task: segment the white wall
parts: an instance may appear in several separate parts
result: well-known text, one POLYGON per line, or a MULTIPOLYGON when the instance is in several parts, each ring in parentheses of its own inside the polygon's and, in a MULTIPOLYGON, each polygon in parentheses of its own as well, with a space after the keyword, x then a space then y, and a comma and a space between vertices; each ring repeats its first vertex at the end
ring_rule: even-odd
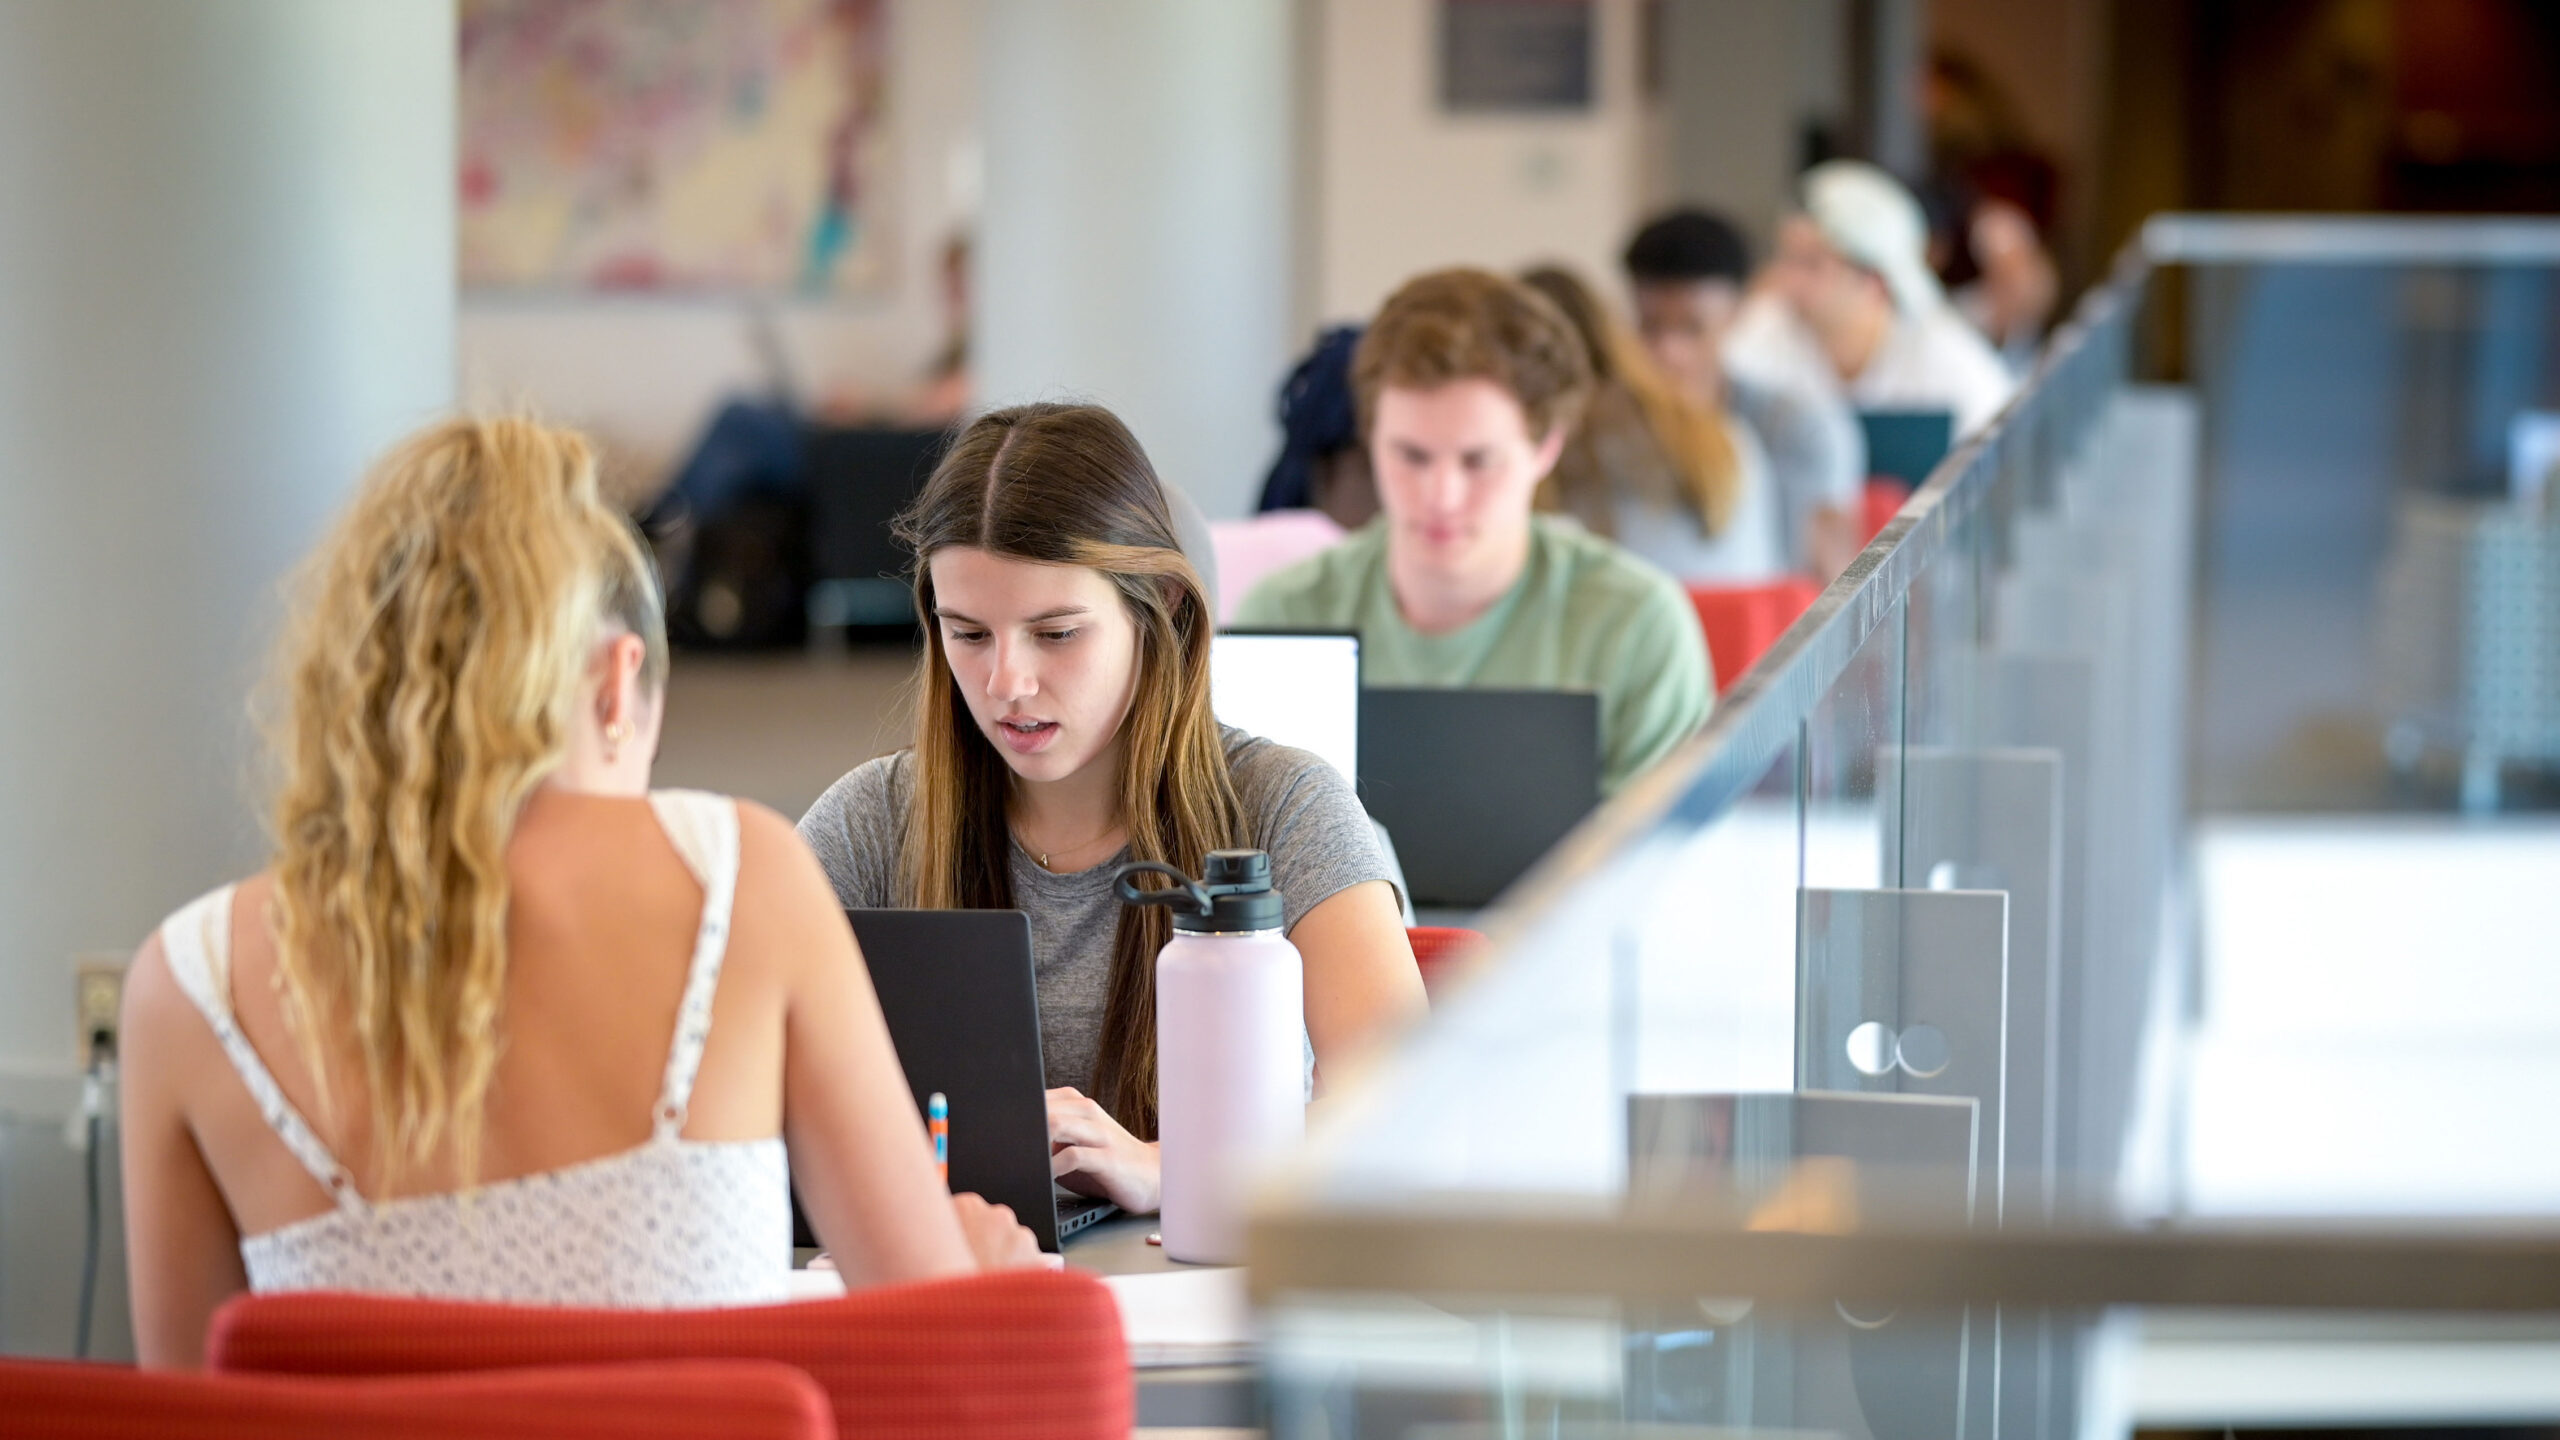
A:
POLYGON ((1847 108, 1845 63, 1847 31, 1841 0, 1665 0, 1668 199, 1719 210, 1740 224, 1764 256, 1780 217, 1792 202, 1806 122, 1818 118, 1840 125, 1847 108))
POLYGON ((1366 316, 1402 281, 1423 270, 1464 262, 1509 270, 1546 259, 1570 262, 1605 284, 1616 273, 1616 255, 1661 184, 1646 173, 1648 107, 1639 92, 1638 0, 1596 0, 1599 26, 1597 103, 1591 111, 1566 116, 1452 116, 1438 109, 1436 0, 1304 0, 1318 11, 1306 129, 1322 155, 1312 174, 1313 318, 1327 322, 1366 316))
MULTIPOLYGON (((750 302, 736 299, 670 299, 641 296, 512 296, 474 293, 463 296, 457 328, 462 395, 472 404, 532 405, 549 417, 587 427, 606 444, 608 485, 626 494, 647 492, 681 459, 721 397, 763 389, 767 374, 749 338, 750 302)), ((890 8, 889 121, 893 138, 884 219, 895 251, 882 295, 837 301, 780 303, 773 310, 801 383, 819 392, 843 382, 877 395, 911 383, 947 338, 939 308, 939 256, 946 239, 973 221, 978 184, 981 0, 893 0, 890 8)))

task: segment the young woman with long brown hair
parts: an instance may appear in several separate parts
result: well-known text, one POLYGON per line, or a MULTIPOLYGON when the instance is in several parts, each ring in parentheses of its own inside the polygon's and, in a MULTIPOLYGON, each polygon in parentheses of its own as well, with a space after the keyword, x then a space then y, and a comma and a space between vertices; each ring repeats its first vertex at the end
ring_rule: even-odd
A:
POLYGON ((1348 782, 1316 757, 1218 725, 1209 706, 1209 648, 1215 616, 1177 541, 1160 481, 1128 428, 1099 406, 1040 404, 990 413, 959 436, 902 522, 926 644, 920 667, 914 746, 851 771, 800 822, 845 906, 1022 908, 1032 917, 1055 1171, 1066 1185, 1143 1213, 1157 1207, 1154 957, 1171 933, 1166 910, 1120 906, 1110 884, 1119 863, 1165 861, 1197 874, 1207 850, 1246 846, 1270 852, 1291 938, 1305 958, 1306 1027, 1317 1066, 1336 1065, 1422 1008, 1424 998, 1384 859, 1348 782))
POLYGON ((1684 395, 1657 367, 1637 336, 1613 315, 1589 284, 1562 266, 1537 266, 1520 279, 1558 306, 1581 340, 1595 378, 1590 402, 1538 496, 1540 509, 1571 514, 1593 533, 1609 538, 1684 581, 1745 584, 1765 581, 1788 571, 1769 466, 1758 440, 1738 418, 1684 395))
POLYGON ((144 1364, 199 1364, 209 1316, 232 1292, 322 1288, 583 1305, 689 1306, 785 1299, 791 1232, 784 1135, 808 1212, 855 1284, 1037 1261, 1030 1235, 999 1208, 944 1194, 864 970, 818 866, 781 816, 718 796, 649 790, 667 655, 656 582, 628 526, 599 499, 591 451, 576 435, 520 420, 464 420, 432 426, 389 455, 311 562, 283 651, 272 865, 179 911, 138 952, 127 988, 122 1136, 133 1317, 144 1364))

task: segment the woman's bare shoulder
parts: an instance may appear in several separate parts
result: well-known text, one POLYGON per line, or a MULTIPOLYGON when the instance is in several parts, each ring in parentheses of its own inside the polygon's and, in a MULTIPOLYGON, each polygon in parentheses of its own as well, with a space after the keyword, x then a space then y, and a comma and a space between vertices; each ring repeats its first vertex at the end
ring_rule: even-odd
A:
POLYGON ((817 859, 793 822, 766 806, 743 799, 739 801, 740 866, 737 891, 738 929, 743 938, 773 941, 776 962, 790 969, 808 956, 812 942, 848 934, 835 893, 817 859))
MULTIPOLYGON (((174 969, 165 936, 169 923, 192 912, 208 895, 174 912, 143 939, 128 964, 123 986, 118 1038, 125 1055, 146 1051, 166 1055, 178 1046, 211 1039, 210 1026, 174 969)), ((254 942, 265 940, 264 916, 274 889, 271 872, 261 871, 231 885, 231 934, 222 938, 230 956, 230 994, 239 995, 243 959, 240 939, 245 931, 254 942)), ((262 976, 271 965, 271 943, 256 943, 246 958, 253 979, 262 976)))
POLYGON ((809 850, 794 822, 770 807, 752 800, 740 798, 735 801, 739 822, 742 873, 749 866, 763 869, 786 863, 792 855, 808 856, 809 850))

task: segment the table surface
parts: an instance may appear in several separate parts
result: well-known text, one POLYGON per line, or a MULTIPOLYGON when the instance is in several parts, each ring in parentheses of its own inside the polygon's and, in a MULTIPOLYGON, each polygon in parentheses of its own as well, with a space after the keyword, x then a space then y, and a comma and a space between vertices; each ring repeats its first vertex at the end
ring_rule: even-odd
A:
MULTIPOLYGON (((1260 1425, 1259 1372, 1249 1364, 1148 1367, 1137 1371, 1137 1422, 1142 1431, 1173 1428, 1236 1429, 1260 1425)), ((1120 1214, 1096 1223, 1063 1242, 1067 1264, 1103 1276, 1157 1273, 1203 1268, 1170 1259, 1147 1238, 1158 1229, 1158 1216, 1120 1214)))
POLYGON ((1069 1237, 1063 1244, 1066 1261, 1076 1268, 1106 1276, 1210 1268, 1188 1265, 1168 1258, 1160 1245, 1148 1243, 1148 1237, 1158 1230, 1159 1216, 1131 1214, 1113 1215, 1069 1237))
MULTIPOLYGON (((1262 1420, 1258 1369, 1250 1364, 1229 1364, 1147 1367, 1137 1370, 1137 1422, 1141 1432, 1182 1431, 1252 1433, 1262 1420)), ((1063 1248, 1068 1265, 1105 1277, 1202 1269, 1167 1258, 1161 1247, 1147 1242, 1158 1226, 1157 1217, 1122 1214, 1103 1220, 1068 1238, 1063 1248)), ((795 1266, 805 1266, 816 1250, 795 1251, 795 1266)))
MULTIPOLYGON (((1069 1237, 1063 1244, 1065 1260, 1076 1268, 1103 1276, 1165 1272, 1218 1267, 1194 1266, 1168 1258, 1160 1245, 1149 1243, 1148 1237, 1158 1229, 1158 1216, 1123 1213, 1106 1218, 1069 1237)), ((805 1268, 820 1251, 805 1247, 794 1249, 794 1268, 805 1268)))

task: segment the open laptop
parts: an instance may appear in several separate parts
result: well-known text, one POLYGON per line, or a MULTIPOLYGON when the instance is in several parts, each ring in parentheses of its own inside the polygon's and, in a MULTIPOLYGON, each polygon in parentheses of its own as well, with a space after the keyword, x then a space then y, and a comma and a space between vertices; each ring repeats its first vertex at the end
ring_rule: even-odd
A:
MULTIPOLYGON (((947 1099, 949 1188, 1009 1206, 1046 1251, 1056 1254, 1063 1239, 1117 1211, 1115 1205, 1064 1191, 1051 1179, 1037 1000, 1028 917, 1020 911, 855 909, 847 913, 920 1114, 930 1093, 941 1092, 947 1099)), ((794 1197, 796 1244, 817 1244, 794 1197)))
POLYGON ((1358 635, 1352 632, 1293 632, 1244 630, 1223 632, 1213 637, 1211 658, 1213 711, 1221 722, 1276 742, 1317 754, 1350 780, 1358 775, 1360 656, 1358 635))
POLYGON ((1362 691, 1359 713, 1359 790, 1366 809, 1391 835, 1416 907, 1476 909, 1491 902, 1599 803, 1601 770, 1598 696, 1575 691, 1368 687, 1362 691))
POLYGON ((1951 451, 1953 439, 1953 414, 1945 410, 1891 410, 1877 409, 1858 412, 1868 457, 1868 475, 1890 477, 1916 489, 1951 451))

